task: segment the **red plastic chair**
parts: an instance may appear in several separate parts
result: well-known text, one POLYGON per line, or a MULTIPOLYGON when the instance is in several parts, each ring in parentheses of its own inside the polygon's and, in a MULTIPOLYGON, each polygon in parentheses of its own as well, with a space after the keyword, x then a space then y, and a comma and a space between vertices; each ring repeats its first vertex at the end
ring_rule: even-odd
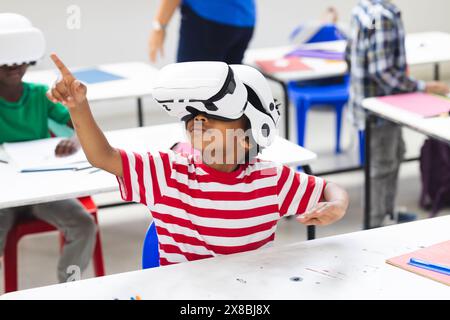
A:
MULTIPOLYGON (((10 231, 8 234, 5 246, 4 255, 4 282, 5 292, 18 291, 18 272, 17 263, 18 259, 17 255, 18 244, 21 238, 27 235, 42 233, 46 232, 57 231, 57 228, 41 220, 35 219, 17 223, 10 231)), ((98 277, 105 275, 104 266, 100 233, 98 228, 97 207, 91 197, 84 197, 78 199, 86 210, 93 216, 97 227, 96 242, 93 254, 93 262, 95 275, 98 277)), ((61 233, 60 238, 60 242, 61 250, 64 244, 64 239, 61 233)))

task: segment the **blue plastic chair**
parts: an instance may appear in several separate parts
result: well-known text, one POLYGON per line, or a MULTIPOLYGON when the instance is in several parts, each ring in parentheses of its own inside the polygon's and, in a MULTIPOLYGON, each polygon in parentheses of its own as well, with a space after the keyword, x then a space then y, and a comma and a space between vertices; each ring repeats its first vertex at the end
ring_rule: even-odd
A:
POLYGON ((152 222, 147 231, 144 241, 143 245, 142 260, 142 268, 145 269, 158 267, 160 266, 159 259, 160 259, 159 254, 159 250, 158 239, 156 231, 155 223, 152 222))
POLYGON ((348 101, 349 95, 349 76, 345 76, 341 84, 327 84, 323 85, 307 84, 307 83, 300 85, 294 82, 290 82, 288 85, 288 90, 291 101, 293 101, 296 107, 297 129, 297 139, 299 145, 304 146, 305 144, 306 121, 308 112, 310 108, 316 105, 330 105, 335 108, 336 116, 336 139, 335 152, 340 154, 341 150, 340 144, 342 121, 342 117, 344 108, 348 101))
MULTIPOLYGON (((335 152, 340 154, 341 150, 340 141, 341 136, 342 118, 343 110, 348 101, 349 95, 349 87, 350 83, 349 76, 345 76, 340 83, 334 83, 329 79, 323 79, 319 81, 312 81, 290 82, 288 85, 288 90, 291 101, 293 101, 297 110, 297 136, 299 145, 304 146, 305 142, 306 123, 307 113, 311 107, 318 105, 330 105, 334 107, 336 112, 336 141, 335 152)), ((314 35, 306 42, 309 43, 342 40, 346 39, 344 34, 333 24, 326 24, 314 35)), ((295 29, 294 33, 299 31, 295 29)))

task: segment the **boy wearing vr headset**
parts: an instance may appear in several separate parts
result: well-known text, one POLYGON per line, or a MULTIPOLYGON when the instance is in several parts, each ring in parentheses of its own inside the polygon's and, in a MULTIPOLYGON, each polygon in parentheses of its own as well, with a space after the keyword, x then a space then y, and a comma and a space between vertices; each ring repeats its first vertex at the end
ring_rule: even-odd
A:
MULTIPOLYGON (((28 19, 20 15, 3 12, 0 16, 0 79, 0 143, 35 140, 50 137, 48 118, 73 128, 69 113, 63 105, 49 101, 46 96, 47 87, 43 85, 23 82, 22 79, 29 65, 33 64, 43 56, 45 49, 45 41, 41 31, 33 27, 28 19)), ((77 200, 66 200, 0 210, 0 256, 2 256, 7 235, 10 229, 16 222, 29 216, 43 220, 55 226, 64 234, 65 242, 63 251, 58 264, 58 280, 64 283, 71 275, 68 271, 68 267, 76 265, 82 271, 87 267, 94 248, 96 229, 95 222, 89 213, 84 210, 77 200)), ((74 153, 80 146, 74 138, 60 141, 55 150, 56 156, 64 156, 74 153)))
POLYGON ((170 151, 157 153, 135 153, 112 148, 93 118, 86 96, 87 88, 75 78, 56 55, 51 55, 63 78, 56 83, 47 96, 52 100, 61 102, 68 107, 79 139, 87 157, 91 164, 117 176, 123 200, 143 203, 150 209, 156 226, 159 244, 160 264, 165 265, 252 250, 268 246, 273 243, 277 222, 282 216, 298 214, 300 222, 306 225, 327 225, 342 218, 348 206, 348 194, 335 184, 325 182, 319 178, 296 172, 290 168, 254 158, 257 150, 269 146, 275 137, 279 113, 265 79, 255 68, 239 65, 229 66, 222 62, 192 62, 172 64, 161 69, 153 91, 153 97, 168 113, 184 121, 191 144, 200 152, 201 160, 170 151))

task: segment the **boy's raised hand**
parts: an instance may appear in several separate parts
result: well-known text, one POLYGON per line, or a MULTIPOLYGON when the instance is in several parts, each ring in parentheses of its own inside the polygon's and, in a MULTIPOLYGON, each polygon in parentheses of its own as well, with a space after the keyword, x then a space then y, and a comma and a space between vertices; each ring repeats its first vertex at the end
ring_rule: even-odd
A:
POLYGON ((87 87, 74 77, 70 71, 59 58, 56 54, 52 53, 51 58, 54 63, 59 70, 61 75, 50 90, 47 93, 47 97, 53 102, 58 102, 63 103, 66 107, 71 108, 75 108, 82 103, 86 101, 87 87))

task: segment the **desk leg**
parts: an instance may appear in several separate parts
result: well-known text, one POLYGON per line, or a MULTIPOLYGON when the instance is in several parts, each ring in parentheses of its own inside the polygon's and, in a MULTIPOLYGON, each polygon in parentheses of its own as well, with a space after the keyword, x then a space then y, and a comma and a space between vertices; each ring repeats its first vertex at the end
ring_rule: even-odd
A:
POLYGON ((137 100, 137 105, 138 121, 138 125, 139 127, 143 127, 144 125, 143 112, 142 103, 142 99, 140 96, 137 100))
POLYGON ((307 226, 307 240, 314 240, 315 238, 316 231, 316 227, 314 226, 307 226))
POLYGON ((370 149, 371 141, 371 124, 374 120, 374 116, 370 114, 366 115, 365 139, 365 161, 364 165, 365 181, 364 206, 364 216, 363 229, 369 229, 370 227, 371 196, 370 170, 371 162, 371 147, 370 149))
POLYGON ((285 138, 286 140, 290 140, 290 111, 289 98, 287 84, 283 82, 279 82, 282 87, 284 95, 284 108, 285 112, 284 116, 285 120, 285 138))
POLYGON ((440 67, 439 63, 435 63, 434 66, 434 79, 435 81, 439 81, 440 79, 440 67))
MULTIPOLYGON (((316 227, 314 226, 307 226, 307 240, 314 240, 316 235, 316 227)), ((303 168, 304 173, 309 174, 307 175, 312 175, 312 170, 310 166, 308 165, 304 165, 303 168)))

